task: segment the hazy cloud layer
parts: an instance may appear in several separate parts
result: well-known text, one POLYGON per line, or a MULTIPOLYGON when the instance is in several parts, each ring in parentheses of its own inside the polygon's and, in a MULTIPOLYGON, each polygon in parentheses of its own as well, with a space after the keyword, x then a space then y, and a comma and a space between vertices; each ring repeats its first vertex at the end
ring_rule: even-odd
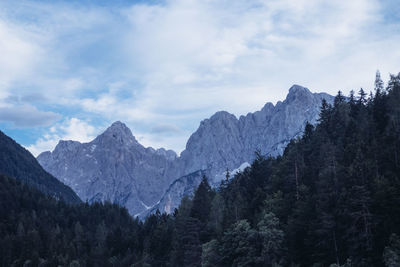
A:
POLYGON ((22 106, 0 107, 0 121, 13 123, 11 124, 16 127, 27 128, 43 126, 49 126, 53 124, 62 117, 61 115, 53 112, 45 112, 37 110, 34 106, 24 105, 22 106))
MULTIPOLYGON (((396 1, 361 0, 347 1, 300 0, 240 0, 236 1, 218 0, 168 0, 153 2, 118 1, 116 5, 86 1, 73 2, 65 1, 1 1, 0 6, 0 73, 0 106, 16 112, 0 115, 4 122, 18 119, 18 106, 26 106, 38 110, 51 110, 54 117, 60 113, 66 122, 70 118, 75 118, 98 130, 117 119, 126 122, 138 140, 149 146, 171 148, 181 152, 190 133, 194 131, 201 120, 222 109, 238 115, 259 109, 268 101, 282 100, 293 83, 301 84, 315 91, 325 91, 334 95, 339 89, 345 92, 363 87, 368 90, 372 88, 375 71, 379 69, 385 79, 391 73, 400 71, 400 25, 396 1)), ((52 128, 44 127, 35 144, 27 144, 31 150, 52 149, 55 143, 45 141, 52 128)), ((57 120, 46 118, 41 126, 48 126, 57 120)), ((77 139, 85 140, 85 133, 78 133, 77 139)), ((51 139, 63 138, 63 134, 53 134, 51 139)))
POLYGON ((151 132, 151 133, 160 134, 166 134, 170 133, 172 134, 176 134, 180 132, 180 130, 176 125, 170 124, 159 124, 152 127, 151 132))

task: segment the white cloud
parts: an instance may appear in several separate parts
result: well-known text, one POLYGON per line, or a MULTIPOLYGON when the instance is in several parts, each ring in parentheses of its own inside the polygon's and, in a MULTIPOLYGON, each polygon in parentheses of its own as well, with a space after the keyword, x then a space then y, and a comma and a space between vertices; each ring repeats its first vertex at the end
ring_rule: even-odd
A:
POLYGON ((98 134, 98 129, 87 122, 80 120, 76 118, 69 118, 71 119, 66 119, 62 122, 52 126, 49 130, 43 137, 38 139, 35 143, 26 147, 34 156, 38 156, 41 152, 48 151, 52 151, 60 140, 71 140, 83 142, 88 142, 95 138, 96 134, 98 134))
POLYGON ((30 38, 35 38, 34 34, 23 29, 22 27, 10 24, 0 20, 0 55, 1 53, 0 62, 0 100, 9 96, 9 87, 11 83, 18 79, 25 78, 31 71, 31 69, 39 59, 43 52, 41 48, 34 43, 30 41, 30 38))
MULTIPOLYGON (((398 57, 395 61, 385 50, 378 57, 377 52, 382 45, 371 41, 378 37, 370 30, 379 23, 380 18, 378 2, 364 0, 332 2, 318 1, 237 1, 233 4, 229 1, 167 1, 163 6, 134 5, 128 13, 132 27, 126 43, 126 53, 131 56, 134 71, 142 74, 145 91, 141 100, 138 104, 141 109, 149 109, 154 112, 160 105, 185 110, 189 107, 196 109, 227 109, 235 113, 245 108, 250 110, 268 100, 273 101, 283 99, 289 87, 294 83, 300 83, 315 90, 333 93, 340 89, 348 90, 366 85, 365 80, 374 75, 375 69, 380 68, 387 72, 390 62, 379 67, 375 59, 383 56, 399 68, 398 57), (361 58, 370 63, 358 65, 361 58), (346 79, 337 79, 343 73, 346 79), (242 98, 243 102, 239 103, 237 98, 242 98)), ((398 34, 383 42, 392 46, 397 45, 398 34)))
MULTIPOLYGON (((383 75, 400 70, 400 58, 398 25, 386 25, 381 0, 334 1, 314 0, 240 0, 236 1, 218 0, 167 0, 159 4, 136 4, 105 8, 94 5, 73 5, 66 2, 59 4, 21 1, 4 4, 0 18, 0 52, 7 56, 0 58, 0 107, 8 97, 30 100, 24 96, 36 94, 45 96, 46 106, 55 107, 66 117, 77 117, 76 113, 70 114, 71 109, 86 113, 84 118, 97 117, 108 123, 117 120, 125 121, 146 145, 163 146, 180 150, 201 120, 219 110, 226 110, 238 115, 259 109, 268 101, 284 100, 288 88, 295 83, 309 87, 313 91, 325 91, 332 94, 339 90, 347 91, 361 87, 371 89, 376 69, 380 69, 383 75), (154 128, 158 125, 172 125, 180 130, 172 137, 171 132, 155 133, 154 128)), ((39 138, 43 144, 63 135, 39 138)))

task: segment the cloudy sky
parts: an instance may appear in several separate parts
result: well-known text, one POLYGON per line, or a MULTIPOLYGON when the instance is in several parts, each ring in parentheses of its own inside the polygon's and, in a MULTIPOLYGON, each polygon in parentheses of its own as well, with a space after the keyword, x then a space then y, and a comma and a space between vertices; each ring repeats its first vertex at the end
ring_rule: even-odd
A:
POLYGON ((26 147, 34 154, 53 149, 60 139, 89 141, 116 120, 125 122, 139 141, 146 146, 170 148, 180 152, 184 149, 187 138, 198 126, 200 121, 219 110, 226 110, 238 116, 260 109, 267 101, 274 103, 285 98, 291 84, 300 84, 315 92, 323 91, 334 94, 340 89, 347 94, 352 89, 372 89, 376 69, 380 70, 384 79, 400 71, 400 10, 397 1, 368 0, 336 1, 310 0, 215 0, 97 1, 82 0, 71 1, 29 1, 1 0, 0 5, 0 129, 26 147))

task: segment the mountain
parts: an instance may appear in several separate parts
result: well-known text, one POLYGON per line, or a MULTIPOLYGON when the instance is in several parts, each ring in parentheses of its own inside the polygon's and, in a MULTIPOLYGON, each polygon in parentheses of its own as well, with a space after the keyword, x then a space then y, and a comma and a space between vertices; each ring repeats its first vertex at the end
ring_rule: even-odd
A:
MULTIPOLYGON (((196 132, 192 134, 188 141, 185 149, 178 160, 183 174, 189 174, 202 170, 213 186, 218 186, 225 175, 227 169, 232 173, 244 170, 255 158, 255 152, 258 151, 263 155, 275 156, 283 153, 284 149, 291 139, 302 135, 306 123, 316 124, 319 117, 321 103, 324 98, 329 103, 333 102, 334 97, 325 93, 313 93, 307 88, 297 85, 293 85, 284 101, 276 104, 268 103, 259 111, 242 116, 238 120, 234 115, 224 111, 218 112, 208 119, 203 120, 196 132)), ((189 183, 195 188, 200 184, 201 176, 194 179, 191 175, 179 178, 179 183, 173 183, 152 210, 158 209, 163 212, 169 212, 178 207, 181 199, 181 192, 190 192, 186 188, 189 183), (185 181, 186 177, 192 181, 185 181)), ((141 213, 141 217, 148 215, 149 211, 141 213)))
POLYGON ((166 189, 176 176, 176 161, 177 155, 172 151, 167 151, 163 149, 157 150, 146 148, 139 144, 127 126, 120 122, 115 122, 103 133, 91 142, 82 144, 74 141, 60 141, 52 153, 46 152, 39 155, 38 159, 43 167, 62 181, 72 187, 82 200, 91 202, 108 200, 126 206, 131 213, 143 210, 157 202, 166 189))
POLYGON ((67 185, 71 186, 81 198, 90 202, 108 200, 125 206, 131 214, 144 216, 156 208, 170 212, 179 205, 182 195, 192 193, 201 181, 201 175, 206 175, 213 185, 218 185, 227 169, 232 171, 253 161, 256 150, 265 155, 277 155, 282 153, 289 140, 301 134, 307 121, 314 124, 318 119, 322 98, 332 103, 333 97, 324 93, 311 93, 308 89, 295 84, 290 89, 285 100, 276 104, 268 103, 259 111, 238 118, 225 111, 218 112, 208 119, 203 120, 196 132, 191 135, 184 150, 179 158, 172 150, 146 148, 139 144, 128 128, 122 122, 115 122, 102 134, 88 144, 71 141, 60 141, 53 152, 45 152, 39 155, 37 159, 44 168, 67 185))
POLYGON ((62 199, 67 202, 72 203, 77 203, 82 202, 73 190, 61 182, 43 169, 32 154, 17 143, 12 139, 0 131, 0 174, 2 174, 13 177, 31 186, 36 188, 44 193, 52 196, 58 199, 62 199))
POLYGON ((255 151, 259 151, 265 155, 276 155, 281 154, 288 143, 292 138, 302 134, 306 121, 315 124, 318 118, 322 99, 326 99, 329 103, 333 101, 333 97, 325 93, 313 94, 308 89, 295 84, 289 89, 289 93, 283 102, 278 102, 275 106, 271 103, 267 103, 261 110, 254 113, 250 113, 237 119, 234 115, 224 111, 218 112, 208 119, 202 121, 198 129, 189 139, 180 159, 185 173, 190 173, 199 170, 207 170, 209 175, 213 177, 217 174, 227 169, 231 170, 236 168, 245 162, 252 162, 255 155, 255 151))

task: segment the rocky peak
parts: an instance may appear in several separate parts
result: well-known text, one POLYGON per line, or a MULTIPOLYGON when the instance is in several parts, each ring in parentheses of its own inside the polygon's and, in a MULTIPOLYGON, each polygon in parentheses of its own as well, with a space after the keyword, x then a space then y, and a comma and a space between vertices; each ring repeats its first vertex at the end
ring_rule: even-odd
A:
POLYGON ((176 153, 174 152, 176 151, 171 150, 167 150, 163 148, 159 148, 161 149, 158 149, 154 152, 158 155, 160 155, 166 158, 166 159, 171 161, 176 159, 178 157, 176 153))
POLYGON ((290 103, 291 102, 298 100, 300 101, 312 98, 312 94, 310 90, 309 89, 299 85, 294 84, 290 89, 285 101, 290 103))
POLYGON ((51 160, 49 158, 60 159, 65 157, 65 155, 73 153, 77 150, 78 150, 81 143, 77 141, 67 140, 60 140, 59 142, 54 149, 52 153, 48 151, 41 153, 38 157, 38 159, 45 161, 51 160))
POLYGON ((267 102, 261 110, 261 111, 265 113, 272 112, 272 110, 273 110, 275 106, 270 102, 267 102))
POLYGON ((58 153, 67 152, 75 150, 81 143, 77 141, 67 140, 60 140, 56 147, 55 146, 54 152, 58 153))
POLYGON ((107 128, 105 132, 104 132, 95 139, 94 142, 102 142, 106 140, 119 143, 119 144, 123 145, 127 145, 138 144, 137 140, 136 140, 131 131, 125 124, 119 121, 115 121, 111 126, 107 128))
POLYGON ((204 134, 209 137, 214 136, 224 136, 227 130, 232 130, 233 128, 237 128, 238 120, 234 115, 228 112, 224 111, 217 112, 208 119, 202 120, 198 129, 189 139, 187 143, 187 149, 192 142, 200 137, 204 134))
POLYGON ((210 118, 211 121, 226 120, 236 120, 236 117, 232 114, 226 111, 218 111, 212 116, 210 118))

